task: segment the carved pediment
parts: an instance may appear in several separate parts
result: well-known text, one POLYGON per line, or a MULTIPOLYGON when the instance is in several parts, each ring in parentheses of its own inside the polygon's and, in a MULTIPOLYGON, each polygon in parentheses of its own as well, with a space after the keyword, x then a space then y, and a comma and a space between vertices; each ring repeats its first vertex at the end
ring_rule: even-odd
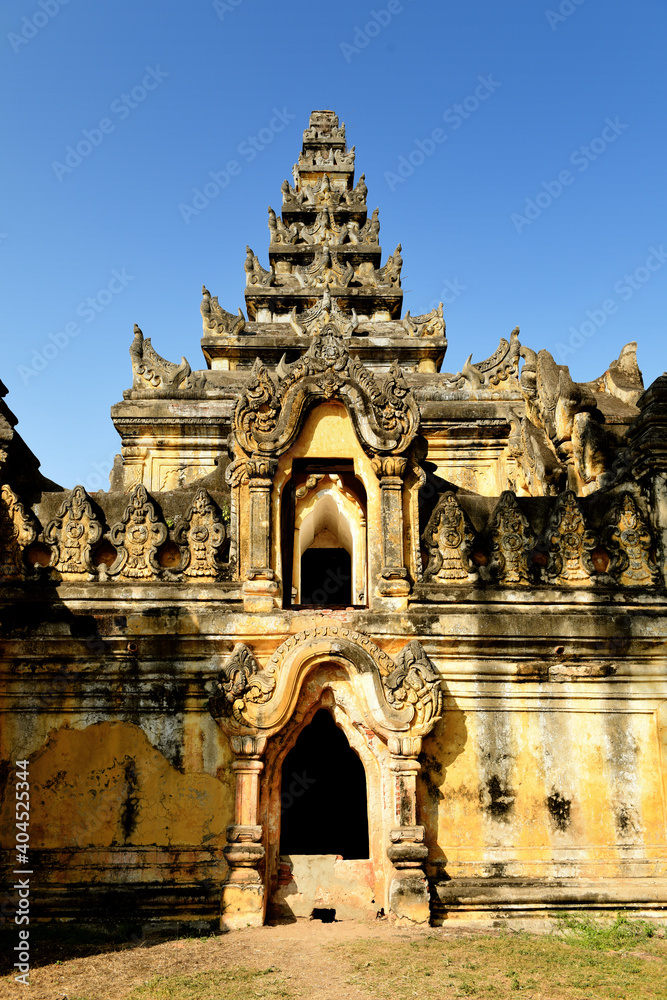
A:
POLYGON ((102 525, 93 510, 92 505, 83 487, 79 485, 74 488, 71 495, 61 506, 56 516, 47 526, 44 539, 53 546, 51 565, 66 579, 94 578, 97 574, 92 562, 92 549, 102 536, 102 525))
POLYGON ((415 640, 408 643, 393 660, 365 634, 339 626, 321 626, 290 636, 277 648, 262 669, 248 646, 239 642, 222 666, 217 680, 216 691, 209 703, 211 713, 221 726, 233 734, 270 735, 278 731, 292 715, 304 679, 315 664, 328 661, 345 670, 356 691, 368 726, 384 739, 395 737, 418 739, 429 733, 443 713, 442 684, 437 672, 420 643, 415 640))
POLYGON ((186 512, 175 533, 175 539, 182 552, 182 571, 186 577, 203 578, 215 578, 219 570, 217 560, 218 552, 226 537, 225 528, 214 502, 204 488, 199 488, 196 493, 191 505, 186 512))
POLYGON ((606 575, 622 586, 654 586, 659 580, 659 569, 652 557, 653 539, 646 523, 632 494, 626 493, 616 500, 606 516, 603 534, 611 559, 606 575))
POLYGON ((138 484, 131 491, 129 503, 120 522, 113 525, 110 532, 110 539, 117 549, 117 558, 109 569, 109 575, 119 574, 121 579, 138 580, 158 577, 160 568, 157 562, 157 550, 167 538, 167 527, 161 520, 152 501, 143 485, 138 484))
POLYGON ((424 539, 429 551, 429 562, 424 575, 424 581, 441 582, 447 584, 461 584, 476 581, 478 574, 470 560, 475 533, 466 515, 453 492, 446 492, 440 499, 430 518, 424 534, 424 539))
POLYGON ((571 491, 566 491, 559 498, 550 518, 546 537, 549 548, 549 559, 545 574, 547 581, 553 584, 566 586, 573 585, 591 585, 591 577, 595 575, 595 567, 590 556, 597 545, 597 536, 587 528, 575 494, 571 491))
POLYGON ((314 339, 305 354, 291 365, 281 364, 273 374, 257 359, 248 383, 241 395, 234 414, 233 437, 239 449, 248 457, 256 453, 278 457, 288 449, 298 434, 306 414, 316 400, 339 399, 344 403, 353 421, 357 435, 364 446, 371 453, 402 453, 414 439, 419 423, 419 409, 398 365, 394 365, 381 386, 373 374, 359 362, 351 358, 337 328, 331 323, 314 339))
POLYGON ((521 585, 529 585, 532 581, 528 560, 528 553, 535 544, 535 536, 528 521, 519 508, 515 494, 510 491, 502 492, 491 523, 492 559, 492 568, 501 584, 510 586, 521 585))
POLYGON ((26 567, 23 555, 25 548, 37 538, 37 530, 34 520, 18 497, 8 485, 3 485, 0 491, 0 580, 21 580, 26 578, 26 567))

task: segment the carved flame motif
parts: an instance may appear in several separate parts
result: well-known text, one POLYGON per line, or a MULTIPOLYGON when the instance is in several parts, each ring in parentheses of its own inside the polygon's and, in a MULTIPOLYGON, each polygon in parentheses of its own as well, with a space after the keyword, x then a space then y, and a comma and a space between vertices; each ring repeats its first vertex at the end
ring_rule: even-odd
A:
POLYGON ((605 533, 612 556, 608 572, 610 576, 623 586, 648 586, 658 581, 658 568, 650 557, 652 537, 631 494, 627 493, 613 507, 608 517, 608 525, 605 533))
POLYGON ((102 535, 102 526, 95 514, 84 488, 80 485, 75 487, 69 499, 62 504, 56 517, 48 524, 45 534, 45 540, 53 546, 51 565, 66 579, 80 579, 82 575, 93 576, 95 571, 91 558, 92 548, 102 535))
POLYGON ((560 498, 550 520, 547 538, 550 548, 546 577, 549 582, 560 585, 585 585, 591 583, 591 577, 596 571, 591 559, 591 552, 596 547, 597 541, 595 534, 587 529, 574 493, 567 490, 560 498))
POLYGON ((37 532, 34 524, 18 497, 8 485, 3 485, 0 494, 0 579, 9 580, 25 579, 26 572, 23 556, 23 550, 36 539, 37 532))
POLYGON ((111 542, 118 547, 118 557, 109 570, 110 574, 120 573, 121 577, 131 579, 143 579, 156 576, 160 569, 156 559, 157 550, 167 537, 167 526, 160 522, 153 503, 143 485, 137 484, 130 493, 130 501, 121 521, 113 526, 110 533, 111 542))
POLYGON ((250 648, 242 643, 238 643, 234 648, 229 658, 222 667, 217 681, 218 694, 213 697, 210 704, 213 717, 229 716, 241 726, 247 726, 247 720, 243 717, 248 703, 263 704, 270 700, 276 685, 275 678, 262 672, 250 648))
POLYGON ((411 725, 411 730, 413 734, 422 729, 429 731, 442 714, 442 693, 441 682, 422 646, 416 639, 407 644, 395 659, 396 669, 383 679, 387 700, 392 707, 401 708, 408 704, 415 708, 415 718, 411 725))
POLYGON ((200 488, 195 495, 193 501, 175 535, 177 543, 183 548, 183 571, 186 576, 197 577, 216 577, 218 570, 217 553, 225 538, 225 529, 211 498, 204 489, 200 488))
POLYGON ((519 509, 515 494, 509 490, 501 494, 492 524, 492 550, 495 557, 497 575, 500 582, 509 585, 526 585, 531 583, 527 557, 527 550, 531 549, 535 543, 535 538, 528 521, 519 509))
POLYGON ((454 494, 450 492, 443 495, 432 515, 424 535, 430 556, 429 562, 425 574, 425 580, 436 580, 448 583, 471 582, 477 578, 477 574, 472 568, 469 557, 474 534, 454 494))

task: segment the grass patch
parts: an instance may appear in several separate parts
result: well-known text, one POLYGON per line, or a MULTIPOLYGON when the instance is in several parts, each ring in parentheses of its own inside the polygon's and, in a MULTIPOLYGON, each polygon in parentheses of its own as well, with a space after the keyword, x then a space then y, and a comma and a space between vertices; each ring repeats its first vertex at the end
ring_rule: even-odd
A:
POLYGON ((285 980, 277 968, 271 966, 264 970, 252 970, 240 968, 231 968, 203 971, 190 975, 169 975, 156 977, 134 990, 128 995, 127 1000, 223 1000, 254 1000, 278 998, 287 998, 292 999, 295 995, 285 988, 285 980))
POLYGON ((387 942, 374 940, 360 940, 344 947, 355 968, 348 982, 356 988, 386 1000, 472 997, 511 1000, 522 997, 540 1000, 667 1000, 667 941, 655 936, 655 929, 643 921, 630 921, 618 918, 613 924, 602 929, 601 937, 584 920, 566 928, 566 936, 505 932, 450 937, 434 932, 417 939, 387 942), (625 949, 642 945, 639 955, 608 953, 619 945, 625 949))
POLYGON ((637 919, 628 919, 624 913, 618 913, 613 923, 605 922, 597 922, 588 917, 575 917, 569 914, 557 915, 558 929, 566 942, 597 950, 627 950, 642 945, 655 936, 655 927, 645 920, 637 919))

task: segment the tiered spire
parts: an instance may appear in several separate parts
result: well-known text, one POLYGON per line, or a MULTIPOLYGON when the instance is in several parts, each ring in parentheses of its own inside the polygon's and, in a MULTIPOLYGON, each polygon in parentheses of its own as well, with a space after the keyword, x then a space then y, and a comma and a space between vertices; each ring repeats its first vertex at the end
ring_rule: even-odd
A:
POLYGON ((347 150, 344 125, 332 111, 314 111, 303 135, 303 147, 293 171, 294 187, 286 180, 282 186, 282 217, 269 207, 269 269, 263 266, 252 249, 247 247, 245 299, 248 319, 225 312, 205 289, 202 309, 204 320, 203 351, 211 367, 246 367, 260 355, 264 361, 277 360, 287 349, 304 350, 303 338, 317 335, 327 323, 334 323, 342 337, 350 338, 349 351, 371 367, 386 368, 397 359, 406 368, 437 371, 447 348, 441 307, 426 316, 401 319, 402 296, 401 281, 401 244, 381 267, 379 209, 368 215, 364 174, 354 183, 355 149, 347 150))

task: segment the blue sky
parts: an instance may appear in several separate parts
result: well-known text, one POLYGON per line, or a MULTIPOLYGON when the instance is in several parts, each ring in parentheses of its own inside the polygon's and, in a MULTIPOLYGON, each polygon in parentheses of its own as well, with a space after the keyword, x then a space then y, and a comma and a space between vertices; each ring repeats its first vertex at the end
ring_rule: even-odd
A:
POLYGON ((477 1, 431 4, 418 0, 327 5, 244 0, 173 2, 6 0, 2 10, 3 157, 0 238, 3 328, 2 377, 21 432, 49 475, 64 486, 106 487, 108 467, 120 444, 108 411, 132 382, 128 348, 136 321, 161 355, 202 368, 200 304, 202 282, 232 311, 243 305, 245 245, 249 243, 266 266, 268 204, 280 210, 280 185, 291 173, 311 109, 333 108, 347 124, 348 143, 357 145, 357 173, 366 172, 370 207, 379 206, 384 257, 402 242, 404 307, 417 315, 444 298, 449 346, 444 368, 456 372, 469 354, 482 361, 517 324, 528 347, 550 349, 579 382, 600 375, 625 343, 636 338, 646 385, 662 373, 667 254, 667 212, 664 194, 665 130, 664 54, 667 13, 663 0, 477 1), (193 201, 207 183, 211 198, 193 201))

